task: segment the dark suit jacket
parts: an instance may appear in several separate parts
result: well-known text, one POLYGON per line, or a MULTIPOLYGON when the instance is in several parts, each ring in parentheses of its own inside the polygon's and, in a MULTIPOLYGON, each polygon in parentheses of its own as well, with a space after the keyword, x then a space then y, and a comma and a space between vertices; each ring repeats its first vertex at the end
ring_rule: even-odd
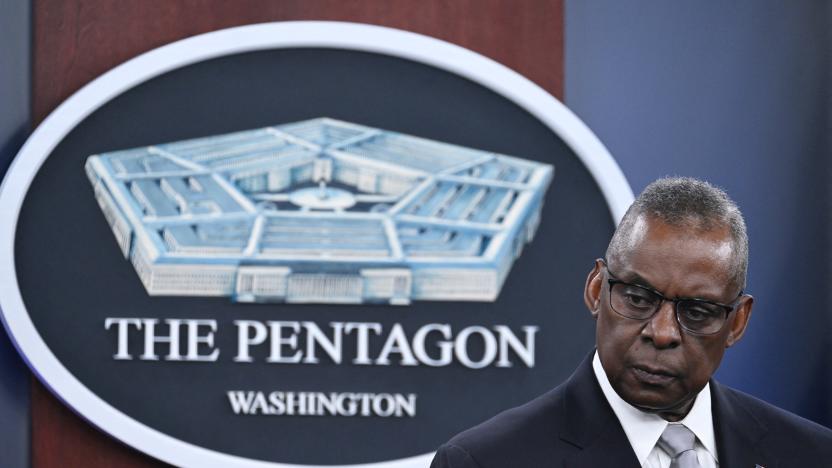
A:
MULTIPOLYGON (((591 354, 566 382, 525 405, 506 411, 483 423, 456 436, 438 450, 430 468, 540 468, 549 467, 636 468, 640 466, 619 421, 605 398, 593 372, 591 354)), ((790 467, 803 468, 832 467, 832 431, 823 427, 711 380, 712 405, 719 464, 721 468, 790 467)))

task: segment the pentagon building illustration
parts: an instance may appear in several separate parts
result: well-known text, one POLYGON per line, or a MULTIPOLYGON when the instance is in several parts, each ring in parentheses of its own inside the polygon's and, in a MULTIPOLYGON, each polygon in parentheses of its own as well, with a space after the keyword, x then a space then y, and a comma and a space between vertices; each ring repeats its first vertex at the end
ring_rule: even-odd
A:
POLYGON ((524 244, 531 241, 539 224, 544 195, 553 177, 554 166, 330 119, 321 118, 284 125, 93 155, 84 164, 98 203, 126 259, 130 260, 149 295, 202 296, 228 296, 236 302, 358 303, 408 304, 414 300, 455 301, 494 301, 524 244))

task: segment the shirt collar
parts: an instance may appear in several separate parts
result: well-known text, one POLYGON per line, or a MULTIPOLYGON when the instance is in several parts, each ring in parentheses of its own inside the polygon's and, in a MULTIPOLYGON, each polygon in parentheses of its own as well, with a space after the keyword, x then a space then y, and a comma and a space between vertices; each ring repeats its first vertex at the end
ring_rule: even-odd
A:
MULTIPOLYGON (((593 369, 604 395, 618 418, 640 464, 644 464, 668 424, 665 420, 658 415, 642 411, 623 400, 612 387, 600 361, 599 355, 596 350, 593 360, 593 369)), ((690 411, 683 420, 679 421, 692 431, 707 451, 718 461, 712 419, 710 387, 708 383, 699 393, 690 411)))

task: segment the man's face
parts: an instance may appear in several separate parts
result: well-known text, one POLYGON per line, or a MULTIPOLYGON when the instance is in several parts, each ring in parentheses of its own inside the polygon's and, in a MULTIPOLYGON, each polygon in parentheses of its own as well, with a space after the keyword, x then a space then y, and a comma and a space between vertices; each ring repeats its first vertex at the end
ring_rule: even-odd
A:
POLYGON ((678 420, 686 415, 697 395, 719 366, 725 350, 739 339, 744 331, 750 314, 752 298, 745 295, 730 314, 723 328, 713 335, 694 335, 686 332, 678 325, 672 301, 664 301, 652 319, 638 320, 623 317, 610 308, 609 271, 619 280, 655 289, 668 298, 698 298, 726 304, 733 303, 739 292, 732 279, 733 246, 727 227, 704 231, 670 226, 660 221, 642 215, 637 220, 628 241, 618 254, 608 260, 607 269, 600 260, 588 277, 585 295, 587 305, 597 321, 596 336, 598 352, 604 369, 614 389, 624 400, 641 409, 657 413, 670 420, 678 420))

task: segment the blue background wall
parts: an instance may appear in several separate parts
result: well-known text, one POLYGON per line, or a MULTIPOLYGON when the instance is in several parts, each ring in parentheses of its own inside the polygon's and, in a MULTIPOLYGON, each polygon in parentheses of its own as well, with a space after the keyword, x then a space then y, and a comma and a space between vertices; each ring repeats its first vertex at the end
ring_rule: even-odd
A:
POLYGON ((722 381, 826 425, 832 425, 830 377, 830 255, 829 251, 830 189, 830 107, 831 2, 808 0, 759 0, 692 2, 570 0, 566 1, 566 102, 597 134, 618 161, 636 194, 652 180, 665 175, 685 175, 703 178, 725 188, 745 213, 749 230, 751 255, 748 291, 757 298, 749 330, 740 344, 728 352, 717 377, 722 381))
MULTIPOLYGON (((29 133, 30 103, 30 7, 27 1, 0 0, 0 174, 5 173, 9 163, 29 133)), ((29 373, 6 334, 0 331, 0 467, 20 468, 29 466, 29 373)))
MULTIPOLYGON (((757 299, 749 333, 738 346, 729 351, 717 377, 727 383, 824 424, 832 426, 832 339, 832 308, 829 301, 830 263, 830 191, 832 136, 830 80, 832 76, 832 2, 809 0, 740 0, 732 2, 679 2, 592 0, 566 0, 566 103, 601 137, 621 166, 636 193, 656 177, 671 174, 699 176, 722 186, 737 200, 747 217, 752 250, 749 290, 757 299)), ((30 63, 30 9, 27 2, 1 1, 0 32, 0 171, 4 171, 28 131, 30 63)), ((4 467, 28 467, 28 373, 5 335, 0 333, 0 460, 4 467)))

